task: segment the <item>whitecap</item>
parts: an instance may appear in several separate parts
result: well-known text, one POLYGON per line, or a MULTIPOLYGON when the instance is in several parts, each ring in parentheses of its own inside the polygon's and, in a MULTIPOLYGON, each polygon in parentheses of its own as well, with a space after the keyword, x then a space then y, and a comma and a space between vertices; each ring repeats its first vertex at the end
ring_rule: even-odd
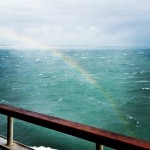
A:
POLYGON ((59 100, 59 102, 63 100, 62 98, 59 98, 58 102, 59 100))
POLYGON ((141 69, 140 74, 143 74, 144 72, 144 70, 142 70, 141 69))
POLYGON ((149 90, 150 88, 142 88, 142 90, 149 90))
POLYGON ((86 59, 88 58, 84 56, 83 58, 82 56, 82 59, 86 59))
POLYGON ((128 117, 129 119, 133 119, 133 117, 129 116, 128 117))
POLYGON ((135 121, 136 123, 136 127, 141 127, 139 126, 140 122, 136 120, 138 119, 136 119, 131 116, 127 116, 128 118, 135 121))
POLYGON ((139 125, 139 121, 137 121, 136 126, 137 127, 141 127, 139 125))
POLYGON ((34 146, 30 148, 33 148, 31 149, 40 150, 56 150, 58 149, 53 149, 49 147, 44 147, 42 146, 38 147, 34 146))
POLYGON ((7 100, 2 99, 1 98, 0 103, 5 104, 3 103, 7 104, 8 103, 7 100))
POLYGON ((40 58, 36 58, 38 59, 35 59, 35 61, 40 61, 40 58))
POLYGON ((3 103, 7 101, 2 99, 1 98, 0 103, 3 103))

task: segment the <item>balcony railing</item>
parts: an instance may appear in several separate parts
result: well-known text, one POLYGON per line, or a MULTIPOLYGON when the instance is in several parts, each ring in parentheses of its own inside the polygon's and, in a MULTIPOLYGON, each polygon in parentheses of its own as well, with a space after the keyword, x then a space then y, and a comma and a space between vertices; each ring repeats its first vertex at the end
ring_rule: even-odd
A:
POLYGON ((101 150, 103 149, 103 145, 109 147, 120 150, 150 150, 150 142, 138 139, 125 136, 115 133, 104 130, 89 126, 74 122, 54 117, 31 111, 22 109, 7 105, 1 104, 0 105, 0 113, 8 116, 7 135, 7 145, 8 147, 12 145, 13 145, 13 118, 15 118, 28 122, 44 127, 71 135, 80 138, 93 142, 96 144, 96 150, 101 150))

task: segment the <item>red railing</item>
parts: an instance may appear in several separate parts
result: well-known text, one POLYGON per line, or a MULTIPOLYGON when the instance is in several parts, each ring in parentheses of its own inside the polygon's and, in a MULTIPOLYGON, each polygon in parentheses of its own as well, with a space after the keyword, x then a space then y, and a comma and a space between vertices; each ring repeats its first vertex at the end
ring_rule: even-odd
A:
POLYGON ((68 134, 77 137, 96 143, 96 150, 102 150, 103 146, 102 145, 116 149, 121 150, 150 150, 150 142, 138 139, 125 136, 115 133, 104 130, 89 126, 74 122, 54 117, 31 111, 22 109, 7 105, 1 104, 0 105, 0 113, 8 116, 8 127, 7 144, 8 146, 12 145, 13 141, 13 118, 15 118, 28 122, 44 127, 51 129, 68 134))

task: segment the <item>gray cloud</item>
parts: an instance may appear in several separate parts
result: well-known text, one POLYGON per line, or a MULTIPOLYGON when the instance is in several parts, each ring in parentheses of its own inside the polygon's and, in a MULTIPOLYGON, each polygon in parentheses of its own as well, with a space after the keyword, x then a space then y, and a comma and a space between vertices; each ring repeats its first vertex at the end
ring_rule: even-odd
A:
POLYGON ((11 40, 18 44, 18 41, 9 35, 8 31, 11 30, 17 34, 36 39, 40 41, 44 44, 56 45, 63 44, 72 44, 83 45, 87 44, 102 45, 110 46, 117 45, 133 46, 134 45, 149 46, 150 34, 150 28, 149 30, 150 22, 150 0, 121 0, 123 1, 115 0, 108 1, 102 0, 61 0, 54 0, 56 1, 48 0, 21 0, 1 0, 0 3, 0 44, 8 44, 10 40, 9 37, 11 37, 11 40))

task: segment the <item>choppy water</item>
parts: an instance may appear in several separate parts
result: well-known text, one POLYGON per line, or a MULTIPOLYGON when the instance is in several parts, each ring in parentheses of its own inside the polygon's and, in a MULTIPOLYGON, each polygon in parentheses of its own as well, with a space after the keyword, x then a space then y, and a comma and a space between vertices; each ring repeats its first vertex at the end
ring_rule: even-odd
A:
MULTIPOLYGON (((95 48, 61 49, 56 52, 44 49, 30 49, 0 48, 0 103, 8 104, 43 113, 89 125, 130 136, 146 140, 150 140, 150 90, 150 49, 134 48, 95 48)), ((95 149, 95 145, 92 143, 60 133, 43 128, 17 120, 15 120, 15 140, 17 140, 31 146, 49 146, 61 150, 82 150, 95 149)), ((6 117, 1 115, 0 132, 5 135, 6 133, 6 117)))

